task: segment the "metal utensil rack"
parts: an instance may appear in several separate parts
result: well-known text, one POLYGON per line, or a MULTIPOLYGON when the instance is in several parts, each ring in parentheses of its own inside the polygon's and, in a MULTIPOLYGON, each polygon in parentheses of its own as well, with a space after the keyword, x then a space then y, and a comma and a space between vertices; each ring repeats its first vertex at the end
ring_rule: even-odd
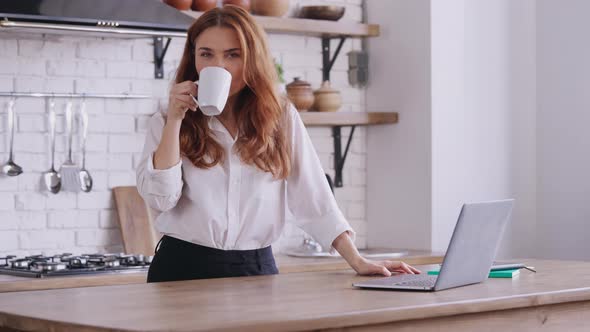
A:
MULTIPOLYGON (((0 92, 0 97, 8 97, 14 100, 17 98, 44 98, 48 101, 57 98, 65 98, 70 100, 75 98, 84 100, 92 98, 113 99, 142 99, 153 98, 147 95, 130 94, 126 93, 120 94, 108 94, 86 93, 64 93, 42 92, 12 92, 0 92)), ((11 157, 12 155, 12 144, 13 144, 11 139, 11 157)), ((56 193, 61 190, 57 189, 57 191, 50 191, 56 193)), ((52 166, 51 170, 53 170, 53 160, 52 162, 52 166)), ((19 173, 14 176, 20 175, 19 173)))

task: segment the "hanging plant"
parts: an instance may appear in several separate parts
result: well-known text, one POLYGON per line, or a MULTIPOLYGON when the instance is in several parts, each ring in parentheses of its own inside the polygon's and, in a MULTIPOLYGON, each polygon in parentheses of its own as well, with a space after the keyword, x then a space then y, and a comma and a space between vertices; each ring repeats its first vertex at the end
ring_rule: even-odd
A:
POLYGON ((277 73, 278 81, 281 83, 285 83, 284 76, 283 78, 284 70, 282 64, 278 63, 275 58, 274 60, 275 66, 277 73))

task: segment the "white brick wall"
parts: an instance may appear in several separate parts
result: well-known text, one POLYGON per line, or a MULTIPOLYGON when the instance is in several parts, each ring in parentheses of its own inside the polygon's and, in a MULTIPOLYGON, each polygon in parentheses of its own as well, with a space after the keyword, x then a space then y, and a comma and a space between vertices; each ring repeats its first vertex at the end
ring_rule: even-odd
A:
POLYGON ((113 228, 117 228, 119 224, 118 216, 116 210, 101 210, 100 213, 100 228, 106 228, 108 229, 113 228))
POLYGON ((9 211, 14 209, 15 203, 15 199, 13 194, 11 193, 0 193, 0 210, 4 210, 9 211))
MULTIPOLYGON (((18 190, 18 178, 14 177, 11 178, 3 177, 0 180, 2 181, 2 185, 0 187, 0 195, 2 195, 2 192, 13 192, 18 190)), ((2 201, 6 202, 6 197, 2 198, 0 198, 0 206, 2 206, 2 201)))
MULTIPOLYGON (((126 92, 153 95, 153 100, 110 100, 90 99, 86 101, 86 109, 90 115, 87 164, 95 182, 92 193, 70 193, 48 194, 41 191, 41 174, 50 167, 45 101, 40 99, 19 98, 16 105, 18 125, 15 137, 15 159, 26 171, 16 178, 0 177, 0 255, 10 253, 21 255, 43 253, 51 254, 63 251, 86 253, 98 251, 119 252, 123 250, 118 219, 111 191, 111 187, 136 184, 134 170, 139 160, 149 117, 167 102, 167 92, 184 46, 184 40, 173 39, 165 59, 165 80, 153 79, 153 50, 149 39, 128 40, 73 37, 45 37, 37 35, 13 38, 7 33, 0 35, 0 91, 22 91, 118 93, 126 92)), ((344 188, 336 189, 337 201, 357 232, 357 246, 366 246, 365 194, 366 188, 366 141, 364 128, 357 128, 344 170, 344 188)), ((321 42, 319 38, 300 36, 271 34, 269 38, 272 55, 284 66, 286 84, 298 75, 311 83, 314 89, 321 85, 321 42)), ((359 40, 347 40, 331 73, 332 85, 343 93, 343 111, 364 111, 364 91, 349 86, 347 80, 347 51, 360 48, 359 40)), ((309 132, 323 166, 333 178, 333 142, 330 128, 310 128, 309 132)), ((56 169, 65 160, 66 146, 64 111, 66 100, 58 99, 56 103, 57 120, 56 169)), ((8 140, 4 107, 8 99, 0 97, 0 162, 4 163, 8 155, 8 140)), ((347 5, 346 14, 343 20, 361 21, 361 0, 325 0, 326 3, 347 5)), ((277 252, 289 245, 298 245, 302 239, 302 231, 288 224, 283 236, 275 246, 277 252)), ((299 5, 316 4, 323 1, 309 0, 293 0, 290 13, 294 13, 299 5)), ((80 139, 74 139, 74 161, 81 162, 80 139)), ((343 129, 342 145, 346 143, 349 129, 343 129)), ((79 99, 74 106, 79 107, 79 99)))
POLYGON ((99 210, 72 210, 58 211, 52 211, 48 213, 48 227, 56 229, 69 228, 98 228, 99 222, 99 210))
POLYGON ((20 247, 24 249, 31 250, 57 249, 66 248, 70 248, 75 244, 75 232, 71 230, 66 231, 45 229, 46 230, 23 231, 19 232, 18 236, 20 247))
POLYGON ((71 210, 77 208, 77 201, 75 193, 67 192, 63 192, 58 195, 47 195, 46 204, 47 210, 71 210))

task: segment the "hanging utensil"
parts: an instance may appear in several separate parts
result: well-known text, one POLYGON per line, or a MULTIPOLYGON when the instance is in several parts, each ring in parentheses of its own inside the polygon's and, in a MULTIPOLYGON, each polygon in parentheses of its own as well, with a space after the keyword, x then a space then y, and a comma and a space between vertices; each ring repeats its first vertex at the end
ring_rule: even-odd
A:
POLYGON ((55 136, 56 116, 54 108, 55 107, 55 103, 53 99, 51 99, 48 104, 49 104, 49 111, 48 115, 49 119, 50 134, 51 150, 51 169, 43 173, 43 178, 45 189, 52 193, 56 194, 60 191, 61 187, 61 178, 60 174, 56 171, 54 167, 55 151, 55 136))
POLYGON ((85 99, 83 99, 80 110, 80 114, 82 122, 82 150, 83 156, 82 163, 82 167, 78 174, 80 182, 80 189, 85 192, 90 192, 92 188, 93 182, 91 175, 85 167, 86 153, 86 146, 88 127, 88 115, 86 111, 85 103, 85 99))
POLYGON ((9 158, 7 162, 2 166, 2 173, 8 176, 17 176, 23 172, 22 167, 13 162, 13 149, 15 125, 15 113, 14 109, 15 99, 13 98, 9 101, 7 110, 8 116, 8 127, 10 138, 9 158))
POLYGON ((65 112, 66 120, 66 134, 68 138, 68 156, 66 161, 60 166, 60 171, 63 187, 66 191, 78 192, 80 189, 80 180, 78 176, 79 170, 77 166, 73 161, 72 157, 73 141, 73 128, 72 100, 69 100, 66 106, 65 112))

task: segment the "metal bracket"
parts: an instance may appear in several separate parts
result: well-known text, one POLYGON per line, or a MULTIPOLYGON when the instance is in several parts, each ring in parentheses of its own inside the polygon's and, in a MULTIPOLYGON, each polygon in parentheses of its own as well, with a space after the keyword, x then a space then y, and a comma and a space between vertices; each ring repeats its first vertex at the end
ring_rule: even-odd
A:
POLYGON ((350 132, 344 152, 342 155, 341 136, 341 130, 342 126, 335 126, 332 128, 334 143, 334 164, 335 176, 333 182, 331 177, 326 173, 327 180, 333 193, 335 187, 343 187, 343 178, 342 173, 344 165, 350 146, 356 127, 357 126, 353 125, 350 132))
POLYGON ((334 141, 334 162, 335 176, 334 183, 335 187, 343 187, 342 172, 350 146, 354 133, 356 126, 352 125, 351 129, 345 149, 343 155, 341 149, 341 126, 336 126, 332 128, 334 141))
MULTIPOLYGON (((343 187, 342 175, 342 171, 354 132, 356 126, 352 126, 346 147, 345 148, 344 154, 342 154, 341 143, 341 126, 334 126, 332 130, 334 142, 334 163, 335 175, 334 180, 326 173, 326 177, 332 191, 333 193, 335 187, 343 187)), ((336 60, 347 37, 342 35, 342 37, 338 37, 339 43, 332 57, 331 58, 330 45, 331 39, 335 39, 337 38, 326 37, 322 37, 322 47, 323 65, 322 67, 323 81, 330 81, 330 72, 336 60)))
POLYGON ((163 44, 163 37, 154 37, 154 54, 155 76, 156 79, 164 79, 164 70, 163 66, 164 62, 163 60, 171 41, 171 38, 168 38, 165 47, 163 44))
POLYGON ((330 72, 334 64, 347 37, 343 36, 344 37, 339 37, 340 41, 335 51, 334 56, 330 60, 330 42, 332 38, 328 37, 322 37, 322 46, 323 64, 322 68, 323 76, 323 81, 330 81, 330 72))

